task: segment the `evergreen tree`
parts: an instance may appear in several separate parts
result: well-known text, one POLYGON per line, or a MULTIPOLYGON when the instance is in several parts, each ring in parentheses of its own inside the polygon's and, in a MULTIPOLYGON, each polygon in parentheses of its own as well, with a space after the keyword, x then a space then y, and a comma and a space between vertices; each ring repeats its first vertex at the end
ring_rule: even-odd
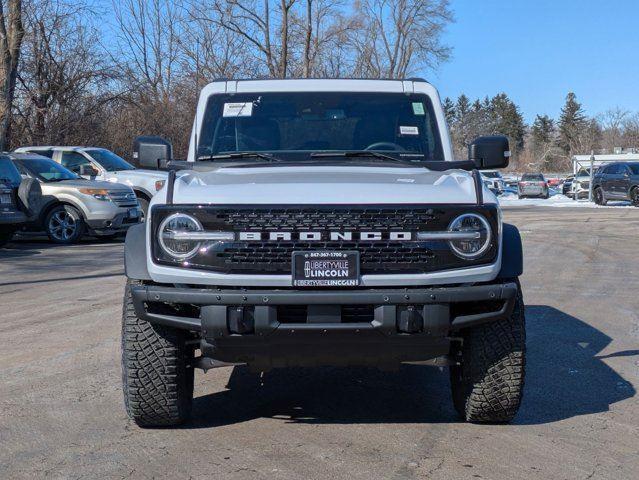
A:
POLYGON ((569 92, 566 98, 565 104, 561 111, 559 123, 559 145, 565 154, 570 155, 577 153, 580 142, 580 138, 588 123, 584 112, 580 103, 576 101, 576 96, 573 92, 569 92))
POLYGON ((531 129, 531 138, 534 145, 541 147, 555 140, 556 129, 554 120, 547 115, 537 115, 531 129))
POLYGON ((470 102, 468 98, 465 94, 461 94, 458 98, 456 105, 455 111, 456 121, 461 122, 467 116, 470 111, 470 102))
POLYGON ((450 128, 452 129, 455 119, 455 104, 449 97, 445 97, 443 104, 443 108, 446 120, 450 128))
POLYGON ((494 123, 492 127, 494 133, 505 135, 509 138, 512 150, 517 151, 523 149, 526 129, 525 123, 517 105, 504 93, 500 93, 491 99, 490 106, 491 115, 494 123))

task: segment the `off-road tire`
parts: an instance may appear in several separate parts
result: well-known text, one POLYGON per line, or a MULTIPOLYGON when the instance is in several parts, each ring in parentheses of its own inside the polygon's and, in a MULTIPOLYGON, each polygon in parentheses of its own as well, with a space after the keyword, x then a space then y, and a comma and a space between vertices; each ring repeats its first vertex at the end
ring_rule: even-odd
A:
POLYGON ((525 371, 525 322, 523 298, 519 288, 513 312, 509 318, 495 322, 491 322, 464 330, 460 332, 464 343, 455 353, 461 364, 450 368, 451 389, 455 408, 465 421, 479 423, 499 423, 511 421, 517 413, 523 394, 525 371))
POLYGON ((189 419, 192 407, 194 374, 192 363, 194 350, 186 344, 187 334, 183 331, 150 323, 137 317, 134 309, 131 294, 131 286, 136 281, 128 280, 125 289, 122 323, 122 378, 125 408, 129 417, 142 427, 156 427, 178 425, 189 419))

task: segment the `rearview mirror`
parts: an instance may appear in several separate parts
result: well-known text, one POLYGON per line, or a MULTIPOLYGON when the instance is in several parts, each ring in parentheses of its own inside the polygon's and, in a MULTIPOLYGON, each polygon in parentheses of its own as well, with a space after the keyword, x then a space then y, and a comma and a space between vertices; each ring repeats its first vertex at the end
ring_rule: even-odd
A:
POLYGON ((167 163, 172 160, 172 144, 168 141, 160 137, 154 136, 141 136, 134 139, 133 156, 134 163, 138 168, 153 169, 167 169, 167 163))
POLYGON ((471 143, 469 147, 469 160, 475 163, 478 169, 488 169, 503 168, 508 167, 510 155, 509 142, 507 137, 499 135, 493 136, 483 136, 478 138, 471 143))

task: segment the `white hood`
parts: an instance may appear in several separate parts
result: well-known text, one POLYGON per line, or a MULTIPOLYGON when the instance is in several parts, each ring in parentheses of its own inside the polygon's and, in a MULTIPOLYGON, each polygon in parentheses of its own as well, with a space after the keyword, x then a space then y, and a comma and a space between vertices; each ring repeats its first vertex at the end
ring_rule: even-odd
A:
MULTIPOLYGON (((430 171, 422 168, 359 166, 261 166, 244 168, 222 168, 208 172, 185 171, 180 173, 174 189, 174 203, 183 204, 396 204, 472 204, 476 202, 476 195, 472 176, 464 170, 451 170, 443 172, 430 171)), ((484 187, 485 202, 496 203, 493 195, 484 187)), ((165 198, 166 187, 158 196, 165 198)), ((161 201, 158 197, 154 203, 161 201)))

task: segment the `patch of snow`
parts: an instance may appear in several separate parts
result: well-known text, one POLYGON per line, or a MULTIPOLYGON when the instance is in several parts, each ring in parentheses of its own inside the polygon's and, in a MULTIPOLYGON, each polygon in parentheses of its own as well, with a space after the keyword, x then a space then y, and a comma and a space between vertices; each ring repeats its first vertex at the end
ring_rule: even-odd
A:
POLYGON ((576 201, 562 194, 553 194, 549 199, 537 198, 527 198, 519 199, 516 194, 507 193, 498 197, 498 201, 502 207, 527 206, 549 207, 592 208, 634 208, 630 202, 620 201, 609 201, 606 206, 601 206, 586 200, 582 200, 576 201))

